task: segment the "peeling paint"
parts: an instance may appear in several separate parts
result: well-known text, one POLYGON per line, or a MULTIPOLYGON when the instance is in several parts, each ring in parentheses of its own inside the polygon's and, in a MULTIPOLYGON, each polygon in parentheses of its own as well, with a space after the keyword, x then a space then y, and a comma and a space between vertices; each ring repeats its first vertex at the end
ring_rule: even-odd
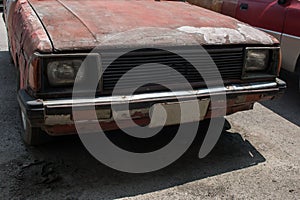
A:
POLYGON ((267 34, 261 31, 247 25, 242 24, 238 24, 238 29, 224 28, 207 27, 203 27, 197 28, 199 27, 183 26, 178 28, 178 30, 186 33, 203 35, 204 37, 205 42, 209 44, 223 44, 227 43, 231 44, 244 43, 248 42, 251 43, 255 42, 265 44, 273 44, 273 41, 271 37, 267 34))
POLYGON ((71 124, 75 123, 71 120, 71 115, 49 115, 45 117, 45 125, 60 125, 71 124))
POLYGON ((119 48, 124 47, 134 47, 141 46, 145 47, 145 46, 149 47, 156 46, 170 46, 199 45, 199 44, 194 37, 188 34, 173 29, 165 28, 147 27, 143 27, 145 28, 140 28, 134 29, 119 33, 103 35, 97 35, 98 46, 105 47, 118 46, 119 48))
POLYGON ((240 34, 237 30, 226 28, 221 28, 203 27, 199 28, 187 26, 184 26, 177 29, 183 32, 195 34, 202 34, 204 37, 205 41, 209 44, 216 44, 235 43, 244 42, 246 41, 244 36, 240 34))
POLYGON ((241 34, 248 40, 251 40, 259 42, 265 44, 272 44, 273 42, 272 37, 267 34, 264 32, 247 25, 243 24, 238 24, 238 29, 241 34))

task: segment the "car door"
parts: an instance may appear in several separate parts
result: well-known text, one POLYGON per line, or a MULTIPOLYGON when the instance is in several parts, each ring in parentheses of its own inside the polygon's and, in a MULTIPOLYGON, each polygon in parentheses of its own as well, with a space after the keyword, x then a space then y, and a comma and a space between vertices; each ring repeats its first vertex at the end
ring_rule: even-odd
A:
POLYGON ((298 67, 299 69, 297 69, 300 75, 300 22, 299 23, 300 15, 300 0, 292 0, 292 1, 289 6, 288 4, 286 15, 281 41, 281 45, 283 57, 283 65, 286 70, 293 72, 296 70, 295 68, 298 60, 298 67))
POLYGON ((300 0, 293 0, 289 6, 288 6, 285 20, 283 33, 286 34, 295 36, 300 37, 300 21, 299 23, 300 17, 300 0))
POLYGON ((274 36, 280 40, 281 34, 283 30, 286 8, 287 5, 282 5, 278 4, 278 0, 239 0, 238 5, 236 9, 236 18, 253 26, 263 29, 274 36))

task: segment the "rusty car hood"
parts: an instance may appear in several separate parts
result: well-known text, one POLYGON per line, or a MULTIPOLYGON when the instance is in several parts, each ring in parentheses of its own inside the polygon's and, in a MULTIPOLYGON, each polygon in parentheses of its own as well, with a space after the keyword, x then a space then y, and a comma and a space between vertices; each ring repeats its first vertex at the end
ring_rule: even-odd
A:
POLYGON ((175 1, 133 0, 87 0, 83 1, 75 0, 29 0, 30 4, 37 14, 44 26, 49 36, 55 50, 61 51, 91 49, 99 45, 110 48, 114 47, 161 46, 198 45, 249 44, 260 44, 271 45, 278 42, 273 37, 234 19, 187 3, 175 1))

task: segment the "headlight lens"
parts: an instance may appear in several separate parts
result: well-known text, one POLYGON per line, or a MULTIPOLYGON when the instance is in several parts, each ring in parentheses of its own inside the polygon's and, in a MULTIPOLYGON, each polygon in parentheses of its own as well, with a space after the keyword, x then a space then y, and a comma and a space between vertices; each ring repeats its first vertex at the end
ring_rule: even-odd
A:
POLYGON ((277 76, 280 64, 280 47, 248 47, 245 51, 245 60, 244 64, 243 77, 244 79, 253 78, 262 78, 273 77, 277 76))
MULTIPOLYGON (((74 84, 75 79, 80 68, 83 63, 83 61, 79 59, 75 59, 73 60, 67 60, 53 61, 48 63, 47 68, 47 74, 50 85, 55 86, 65 86, 74 84)), ((81 69, 78 75, 78 80, 79 80, 83 79, 84 75, 83 76, 84 72, 81 69)), ((86 68, 82 67, 82 69, 86 68)))
POLYGON ((267 69, 269 62, 269 52, 271 51, 264 49, 258 49, 256 50, 252 49, 248 49, 246 53, 245 67, 245 71, 249 72, 254 71, 263 71, 267 69))
POLYGON ((49 86, 56 87, 66 87, 74 85, 75 80, 81 82, 87 80, 92 76, 100 76, 101 66, 101 62, 99 54, 95 53, 91 53, 89 54, 62 54, 55 56, 49 55, 51 56, 44 56, 44 61, 46 69, 45 70, 47 77, 49 86))

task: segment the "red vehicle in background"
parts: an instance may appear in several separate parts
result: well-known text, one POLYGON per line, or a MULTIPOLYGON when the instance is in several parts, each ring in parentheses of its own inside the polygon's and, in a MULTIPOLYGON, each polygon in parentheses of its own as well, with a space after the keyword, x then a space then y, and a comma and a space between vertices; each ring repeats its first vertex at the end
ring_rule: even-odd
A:
POLYGON ((188 0, 189 2, 233 17, 239 20, 250 24, 276 37, 281 42, 282 56, 283 60, 282 64, 283 64, 282 68, 291 72, 296 72, 299 76, 299 89, 300 87, 300 0, 188 0))

